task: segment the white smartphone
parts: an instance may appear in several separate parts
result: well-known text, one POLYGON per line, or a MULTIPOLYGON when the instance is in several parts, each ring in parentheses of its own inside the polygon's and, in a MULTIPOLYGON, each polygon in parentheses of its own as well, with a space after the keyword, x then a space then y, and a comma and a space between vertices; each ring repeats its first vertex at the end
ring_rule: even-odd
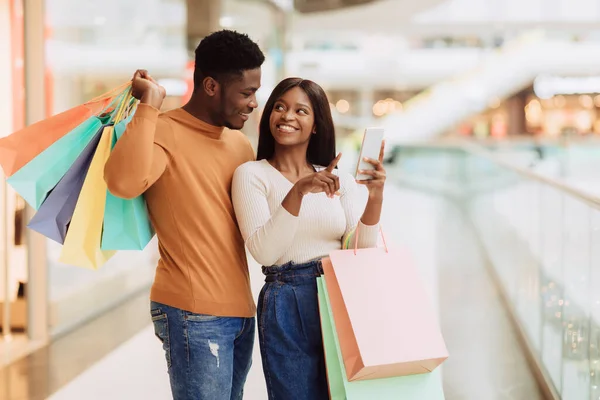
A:
POLYGON ((371 176, 357 173, 360 170, 373 170, 375 167, 364 160, 365 157, 377 160, 379 156, 382 142, 384 138, 384 128, 367 128, 364 133, 355 176, 357 180, 368 180, 374 178, 371 176))

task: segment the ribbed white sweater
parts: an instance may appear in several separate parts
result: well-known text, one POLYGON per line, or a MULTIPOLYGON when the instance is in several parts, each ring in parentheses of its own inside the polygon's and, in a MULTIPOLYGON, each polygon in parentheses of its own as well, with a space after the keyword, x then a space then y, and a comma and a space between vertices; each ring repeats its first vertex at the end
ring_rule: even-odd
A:
POLYGON ((244 163, 235 172, 232 185, 232 199, 239 226, 246 245, 255 260, 264 266, 282 265, 289 262, 302 263, 322 257, 326 257, 331 251, 341 249, 346 236, 353 233, 355 226, 360 223, 358 248, 376 247, 380 226, 366 226, 359 221, 362 211, 356 209, 356 197, 357 185, 352 175, 344 173, 340 175, 340 195, 331 200, 323 193, 305 195, 298 218, 292 215, 280 205, 293 186, 291 182, 265 160, 244 163))

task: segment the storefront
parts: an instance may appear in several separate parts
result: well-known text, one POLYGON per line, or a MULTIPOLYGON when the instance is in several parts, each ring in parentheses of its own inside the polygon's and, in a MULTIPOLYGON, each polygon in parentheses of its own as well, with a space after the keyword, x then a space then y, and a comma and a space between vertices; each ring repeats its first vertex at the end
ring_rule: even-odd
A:
POLYGON ((566 136, 581 136, 596 135, 600 134, 600 95, 593 93, 574 95, 557 95, 550 98, 540 98, 532 92, 528 98, 527 105, 525 109, 527 122, 527 132, 534 134, 541 134, 548 137, 566 136))
POLYGON ((532 86, 504 102, 493 105, 485 112, 470 120, 461 127, 461 133, 478 137, 501 136, 502 126, 510 126, 516 120, 523 120, 522 129, 518 132, 507 132, 512 135, 517 134, 534 135, 541 138, 572 137, 580 137, 596 135, 600 135, 600 78, 592 77, 543 77, 537 77, 532 86), (511 102, 518 103, 517 107, 506 106, 511 102))
POLYGON ((600 83, 600 77, 592 76, 541 76, 536 78, 533 87, 528 96, 526 110, 528 132, 535 133, 540 132, 549 137, 570 135, 575 136, 595 135, 600 134, 600 83))
MULTIPOLYGON (((2 180, 0 191, 0 323, 4 340, 9 341, 16 336, 24 336, 27 329, 28 314, 27 293, 28 272, 26 254, 26 244, 24 232, 24 201, 2 180)), ((24 36, 23 5, 20 0, 0 1, 0 137, 4 137, 14 130, 23 127, 25 120, 24 76, 24 36)), ((0 342, 0 355, 3 346, 0 342)))
POLYGON ((487 110, 463 122, 452 134, 471 136, 479 139, 511 137, 522 135, 549 139, 567 136, 573 138, 600 135, 600 77, 587 76, 569 77, 542 76, 535 79, 534 84, 521 92, 503 101, 492 101, 487 110))

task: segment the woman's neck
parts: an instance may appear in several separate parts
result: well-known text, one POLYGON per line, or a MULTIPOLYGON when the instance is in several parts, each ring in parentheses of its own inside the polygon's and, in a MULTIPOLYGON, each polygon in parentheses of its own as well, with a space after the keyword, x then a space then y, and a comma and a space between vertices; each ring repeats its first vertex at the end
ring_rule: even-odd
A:
POLYGON ((273 156, 269 161, 271 165, 281 172, 292 177, 299 178, 306 175, 306 174, 314 172, 313 166, 309 164, 306 158, 306 148, 288 147, 281 147, 277 146, 273 156))

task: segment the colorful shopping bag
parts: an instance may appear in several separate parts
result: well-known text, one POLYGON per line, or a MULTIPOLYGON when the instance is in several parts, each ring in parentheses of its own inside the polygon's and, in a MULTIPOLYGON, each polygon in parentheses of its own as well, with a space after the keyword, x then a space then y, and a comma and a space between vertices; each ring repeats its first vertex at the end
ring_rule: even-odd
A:
MULTIPOLYGON (((154 231, 151 223, 149 219, 146 202, 143 196, 139 196, 133 199, 126 199, 118 198, 107 191, 102 240, 102 250, 143 250, 154 236, 154 231)), ((134 113, 131 113, 128 119, 121 122, 115 126, 115 131, 111 148, 115 145, 116 141, 121 137, 125 130, 126 125, 132 117, 134 113)))
POLYGON ((49 194, 29 223, 27 227, 63 245, 66 236, 67 228, 71 220, 86 176, 92 160, 98 146, 104 127, 101 127, 56 186, 49 194))
POLYGON ((343 360, 349 381, 411 375, 431 372, 449 356, 431 303, 418 272, 411 261, 407 251, 383 248, 356 249, 356 239, 354 249, 333 251, 328 259, 322 261, 335 323, 339 337, 343 360))
POLYGON ((347 378, 347 374, 342 359, 341 347, 338 339, 340 331, 336 329, 330 300, 327 290, 327 275, 323 278, 317 278, 319 305, 327 374, 331 400, 394 400, 398 399, 407 400, 445 400, 439 368, 431 373, 381 379, 363 380, 350 382, 347 378))
POLYGON ((7 179, 7 181, 24 199, 30 206, 37 210, 45 199, 49 192, 53 189, 108 119, 102 120, 95 116, 88 119, 83 123, 68 133, 38 155, 7 179))
POLYGON ((75 129, 93 116, 97 115, 107 108, 131 83, 128 82, 88 102, 51 117, 28 126, 6 137, 0 139, 0 164, 4 170, 5 176, 10 177, 51 145, 68 133, 75 129))
POLYGON ((106 200, 107 186, 103 178, 104 165, 108 159, 114 127, 108 125, 103 131, 96 151, 92 160, 73 214, 66 236, 59 261, 70 265, 93 269, 97 269, 105 263, 114 255, 115 251, 102 251, 100 247, 101 242, 102 230, 106 200))

